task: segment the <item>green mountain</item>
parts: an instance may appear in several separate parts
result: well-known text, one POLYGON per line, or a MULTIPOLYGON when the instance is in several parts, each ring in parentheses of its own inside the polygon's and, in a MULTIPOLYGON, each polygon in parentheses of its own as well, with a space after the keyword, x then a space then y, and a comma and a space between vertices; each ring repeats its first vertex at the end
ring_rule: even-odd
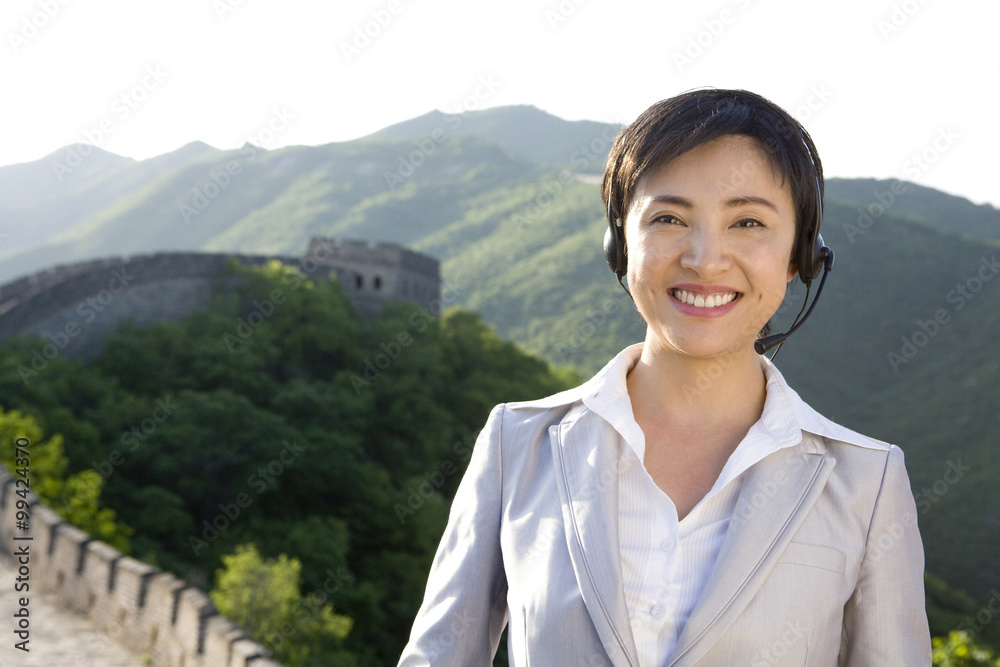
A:
MULTIPOLYGON (((604 263, 601 246, 605 224, 596 181, 610 143, 609 124, 565 122, 530 107, 511 107, 451 116, 434 112, 356 141, 267 151, 249 145, 231 152, 202 147, 138 163, 106 156, 107 170, 80 171, 78 188, 56 187, 47 161, 0 170, 0 207, 15 230, 49 219, 54 234, 39 242, 0 246, 0 282, 55 264, 101 256, 179 249, 301 254, 310 236, 356 237, 402 243, 441 258, 444 278, 463 307, 475 310, 502 335, 551 361, 591 373, 625 345, 641 339, 645 327, 604 263), (83 211, 57 225, 60 211, 83 211)), ((999 327, 998 210, 909 183, 867 223, 859 215, 893 191, 894 183, 864 179, 830 179, 823 235, 836 252, 836 262, 815 315, 782 349, 776 361, 792 385, 817 409, 847 426, 902 446, 919 506, 929 571, 982 601, 999 585, 1000 466, 995 457, 1000 410, 995 389, 1000 379, 995 333, 999 327)), ((776 320, 781 331, 801 305, 804 289, 795 286, 776 320)))
POLYGON ((869 179, 830 179, 826 186, 826 197, 854 203, 854 225, 860 228, 877 224, 884 211, 925 221, 941 230, 982 240, 1000 240, 1000 211, 989 204, 976 205, 966 199, 912 183, 897 181, 869 179))
POLYGON ((452 114, 436 111, 393 125, 375 133, 370 137, 397 139, 403 138, 421 140, 438 137, 446 138, 451 135, 468 135, 475 136, 500 147, 511 157, 542 165, 557 166, 572 165, 578 171, 601 174, 603 170, 603 161, 613 140, 621 128, 617 125, 592 121, 565 121, 529 105, 522 105, 487 109, 482 111, 452 114))

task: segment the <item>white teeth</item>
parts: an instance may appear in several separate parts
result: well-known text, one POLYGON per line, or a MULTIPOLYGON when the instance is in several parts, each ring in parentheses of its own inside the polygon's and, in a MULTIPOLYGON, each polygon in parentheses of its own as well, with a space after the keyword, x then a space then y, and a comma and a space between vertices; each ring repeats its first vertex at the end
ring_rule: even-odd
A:
POLYGON ((707 296, 692 293, 685 290, 677 289, 673 291, 673 296, 680 301, 699 308, 712 308, 722 306, 728 304, 736 298, 737 293, 733 292, 712 294, 707 296))

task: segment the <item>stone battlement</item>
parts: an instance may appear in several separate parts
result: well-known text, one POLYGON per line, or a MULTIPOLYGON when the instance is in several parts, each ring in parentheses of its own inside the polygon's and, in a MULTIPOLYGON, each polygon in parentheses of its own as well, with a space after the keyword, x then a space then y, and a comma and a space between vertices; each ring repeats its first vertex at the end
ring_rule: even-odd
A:
POLYGON ((147 655, 153 667, 281 667, 263 646, 251 640, 243 630, 219 614, 206 594, 171 575, 123 554, 66 522, 29 492, 30 532, 16 531, 16 511, 15 478, 4 468, 0 467, 0 548, 29 545, 30 587, 38 586, 56 593, 68 608, 88 616, 109 636, 116 638, 137 653, 147 655), (29 541, 14 541, 15 536, 33 538, 29 541))

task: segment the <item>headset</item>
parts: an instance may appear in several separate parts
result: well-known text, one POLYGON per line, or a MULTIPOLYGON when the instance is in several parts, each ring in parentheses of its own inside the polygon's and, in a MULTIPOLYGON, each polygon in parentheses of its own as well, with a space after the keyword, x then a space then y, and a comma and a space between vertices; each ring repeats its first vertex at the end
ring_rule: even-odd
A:
MULTIPOLYGON (((803 136, 803 142, 815 173, 816 214, 812 219, 803 221, 799 232, 794 251, 798 277, 807 287, 806 301, 787 332, 762 338, 754 342, 755 349, 760 355, 780 345, 806 321, 822 292, 827 275, 833 266, 834 252, 823 240, 820 230, 823 214, 823 200, 818 171, 812 150, 803 136), (800 318, 808 300, 811 283, 823 271, 816 296, 805 317, 800 318)), ((627 271, 627 259, 623 221, 614 217, 612 208, 613 196, 609 193, 607 215, 609 225, 604 238, 604 252, 606 261, 625 291, 631 295, 623 279, 627 271)))

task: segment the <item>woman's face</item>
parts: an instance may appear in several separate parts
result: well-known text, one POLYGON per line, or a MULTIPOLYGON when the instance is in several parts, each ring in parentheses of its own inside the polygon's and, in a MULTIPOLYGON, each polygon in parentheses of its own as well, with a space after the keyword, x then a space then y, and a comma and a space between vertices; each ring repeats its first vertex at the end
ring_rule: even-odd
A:
POLYGON ((647 343, 692 357, 707 358, 743 350, 751 351, 758 332, 780 306, 788 282, 796 275, 791 255, 796 233, 794 205, 789 183, 783 183, 757 142, 749 137, 732 135, 699 146, 663 166, 650 170, 640 181, 627 215, 625 229, 628 258, 628 285, 639 310, 648 325, 647 343))

